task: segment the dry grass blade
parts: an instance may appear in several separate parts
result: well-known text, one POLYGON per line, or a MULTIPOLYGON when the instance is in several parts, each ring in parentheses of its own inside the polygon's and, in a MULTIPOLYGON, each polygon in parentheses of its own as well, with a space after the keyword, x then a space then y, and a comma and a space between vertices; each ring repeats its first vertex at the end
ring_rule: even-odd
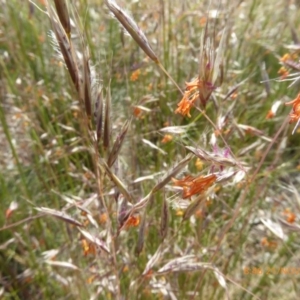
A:
POLYGON ((117 158, 120 150, 124 141, 126 135, 131 122, 131 120, 127 120, 123 126, 120 133, 117 137, 111 150, 108 159, 107 164, 110 168, 113 165, 117 158))
POLYGON ((160 231, 160 235, 163 241, 167 235, 168 230, 169 212, 167 202, 165 198, 164 197, 163 203, 161 216, 160 231))
POLYGON ((49 265, 58 267, 62 267, 74 270, 79 270, 79 268, 73 264, 68 262, 60 261, 50 260, 46 260, 45 263, 47 263, 49 265))
POLYGON ((103 91, 104 90, 100 89, 97 94, 97 96, 95 104, 95 109, 94 116, 96 127, 96 131, 98 144, 100 142, 102 134, 103 115, 103 91))
POLYGON ((192 255, 187 255, 187 256, 176 258, 170 261, 156 272, 159 274, 164 274, 176 272, 192 271, 196 271, 205 268, 213 269, 213 266, 209 263, 198 262, 196 256, 192 255))
POLYGON ((133 206, 131 210, 130 214, 134 214, 133 213, 138 211, 145 207, 148 202, 152 199, 153 194, 150 192, 149 194, 145 196, 145 197, 135 204, 133 206))
POLYGON ((118 189, 120 193, 122 193, 125 199, 131 203, 134 203, 134 201, 129 192, 121 180, 114 174, 113 173, 108 166, 105 161, 101 159, 100 161, 100 165, 104 167, 106 172, 108 176, 114 183, 118 189))
POLYGON ((84 50, 83 61, 83 98, 85 106, 86 113, 88 117, 89 121, 90 120, 92 113, 92 108, 91 89, 91 75, 89 63, 89 57, 88 50, 86 50, 85 52, 84 50))
POLYGON ((208 269, 213 271, 219 283, 226 291, 226 298, 229 299, 227 285, 226 286, 225 276, 219 271, 220 270, 210 263, 203 262, 199 262, 197 256, 193 255, 187 255, 182 257, 173 259, 157 271, 157 274, 164 274, 182 272, 189 272, 198 271, 202 269, 208 269))
POLYGON ((0 251, 2 251, 8 249, 8 247, 9 245, 14 243, 16 239, 14 238, 12 238, 8 240, 4 243, 0 245, 0 251))
POLYGON ((152 189, 152 193, 154 193, 161 189, 170 181, 172 177, 176 176, 189 162, 192 158, 193 156, 190 154, 189 154, 172 169, 160 182, 156 184, 156 186, 152 189))
POLYGON ((287 238, 287 237, 284 233, 281 225, 280 224, 275 222, 270 219, 265 219, 261 218, 261 222, 274 234, 279 238, 282 240, 286 240, 287 238))
POLYGON ((285 219, 278 218, 279 223, 285 228, 291 231, 294 231, 299 232, 300 230, 300 225, 296 224, 292 224, 284 220, 285 219))
POLYGON ((118 6, 116 2, 111 0, 107 0, 105 1, 107 5, 107 6, 112 13, 125 29, 132 37, 136 42, 143 50, 149 57, 151 59, 156 63, 158 63, 158 59, 156 55, 152 49, 145 35, 130 15, 119 6, 118 6))
POLYGON ((188 206, 183 215, 183 221, 187 220, 188 219, 198 210, 202 203, 204 203, 205 197, 205 195, 200 194, 196 199, 192 201, 192 203, 188 206))
POLYGON ((145 234, 146 216, 146 211, 145 209, 143 216, 142 215, 142 220, 141 224, 139 228, 139 231, 137 243, 135 250, 135 254, 138 256, 142 251, 144 247, 145 234))
POLYGON ((130 210, 132 206, 128 201, 126 198, 122 197, 121 203, 119 203, 118 208, 118 218, 119 228, 122 228, 126 223, 129 219, 130 215, 130 210))
POLYGON ((88 240, 92 243, 99 247, 103 250, 108 253, 110 253, 110 251, 105 242, 104 242, 98 238, 94 236, 93 236, 88 232, 79 228, 78 228, 82 235, 88 240))
POLYGON ((105 111, 104 128, 103 145, 106 150, 109 147, 111 135, 111 95, 110 84, 107 90, 105 105, 105 111))
POLYGON ((246 133, 250 133, 254 135, 258 136, 267 141, 270 142, 272 141, 272 139, 266 136, 265 136, 263 131, 256 128, 252 126, 244 124, 236 124, 240 130, 245 132, 246 133))
POLYGON ((59 211, 52 209, 44 207, 36 207, 35 209, 38 211, 45 213, 47 215, 53 216, 62 220, 73 225, 82 227, 83 225, 78 221, 74 219, 70 216, 64 212, 59 211))
POLYGON ((66 65, 72 80, 78 93, 80 90, 79 72, 75 57, 74 57, 70 41, 65 31, 54 12, 52 7, 48 4, 47 7, 50 19, 54 33, 66 65))
POLYGON ((199 158, 204 161, 212 163, 217 165, 228 166, 238 166, 238 164, 235 160, 224 156, 225 155, 221 155, 218 153, 210 153, 203 150, 199 148, 195 148, 190 146, 186 146, 186 150, 187 148, 189 150, 199 158))
POLYGON ((229 171, 224 173, 218 174, 216 174, 217 178, 215 182, 217 183, 221 183, 225 182, 234 177, 234 180, 237 182, 241 181, 244 177, 247 174, 243 171, 229 171), (240 180, 237 179, 241 178, 240 179, 240 180))
POLYGON ((54 0, 57 13, 57 14, 62 25, 68 37, 69 38, 70 38, 71 28, 69 15, 67 5, 65 0, 54 0))
POLYGON ((223 288, 227 290, 226 280, 225 280, 224 276, 221 272, 216 269, 213 271, 219 283, 223 288))
POLYGON ((142 142, 151 148, 156 150, 160 152, 161 154, 166 155, 167 155, 167 152, 158 147, 154 144, 148 140, 144 139, 142 139, 142 142))
POLYGON ((119 226, 118 230, 118 234, 125 228, 127 224, 131 222, 130 219, 136 220, 134 219, 136 219, 134 215, 140 210, 145 207, 150 200, 151 198, 151 194, 148 194, 147 196, 140 201, 134 205, 133 205, 124 198, 119 208, 118 217, 119 226))
POLYGON ((212 93, 218 85, 221 85, 223 80, 223 57, 224 47, 226 35, 226 30, 223 31, 220 43, 217 51, 216 52, 215 37, 215 32, 211 37, 209 34, 209 21, 206 24, 205 30, 203 30, 201 38, 200 50, 199 59, 199 72, 198 79, 199 83, 198 88, 198 94, 202 105, 204 108, 212 93), (219 77, 219 81, 217 84, 216 82, 219 77))
POLYGON ((180 134, 178 135, 186 133, 188 128, 193 127, 190 125, 186 125, 188 126, 172 126, 164 127, 159 130, 161 132, 173 134, 180 134))
POLYGON ((160 148, 150 141, 146 139, 142 139, 142 142, 147 145, 153 149, 154 149, 160 152, 161 154, 166 155, 167 155, 167 152, 166 152, 160 148))
POLYGON ((155 253, 148 262, 142 274, 143 275, 148 275, 149 271, 151 271, 152 267, 159 261, 162 255, 163 251, 163 244, 160 244, 160 245, 155 253))
POLYGON ((226 28, 225 28, 222 33, 221 39, 219 45, 216 56, 213 69, 212 82, 213 86, 214 85, 219 75, 220 70, 221 72, 221 79, 222 77, 222 67, 223 55, 225 48, 225 43, 227 35, 226 32, 226 28))

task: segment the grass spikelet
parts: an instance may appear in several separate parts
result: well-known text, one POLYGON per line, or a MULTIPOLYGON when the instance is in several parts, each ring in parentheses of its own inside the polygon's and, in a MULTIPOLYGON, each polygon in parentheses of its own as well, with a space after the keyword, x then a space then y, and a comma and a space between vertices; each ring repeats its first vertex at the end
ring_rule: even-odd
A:
POLYGON ((130 202, 134 202, 130 194, 125 185, 110 169, 104 160, 101 159, 100 162, 100 168, 103 167, 104 167, 106 172, 108 176, 113 182, 121 193, 123 194, 124 198, 130 202))
POLYGON ((225 28, 223 31, 219 45, 218 49, 216 50, 215 40, 215 36, 210 36, 208 32, 208 27, 209 23, 207 22, 205 29, 202 33, 201 39, 199 59, 199 74, 197 79, 198 81, 198 92, 201 104, 205 108, 206 104, 210 97, 213 91, 219 86, 220 86, 223 80, 223 54, 225 46, 226 34, 225 28), (219 82, 216 80, 219 79, 219 82))
POLYGON ((70 20, 68 11, 67 4, 65 0, 54 0, 57 13, 57 14, 62 25, 69 39, 70 39, 71 29, 70 20))
POLYGON ((91 75, 89 63, 89 57, 88 50, 87 48, 85 52, 84 50, 83 61, 83 98, 85 106, 85 110, 89 121, 90 121, 92 113, 92 108, 91 89, 91 75))
POLYGON ((212 164, 227 166, 238 166, 238 163, 233 159, 229 157, 222 153, 210 153, 200 148, 195 148, 190 146, 186 146, 187 149, 189 150, 199 158, 204 161, 209 162, 212 164))
POLYGON ((122 25, 125 29, 132 37, 141 48, 151 60, 155 62, 157 65, 163 72, 169 78, 179 91, 183 94, 183 92, 173 78, 164 67, 161 63, 151 47, 149 42, 147 38, 143 32, 138 26, 131 16, 123 9, 119 6, 117 4, 114 0, 106 0, 107 6, 111 12, 122 25))
POLYGON ((161 215, 160 230, 160 234, 162 241, 166 238, 168 230, 169 213, 168 206, 166 199, 164 197, 163 202, 163 203, 161 215))
POLYGON ((110 144, 111 134, 111 95, 110 86, 108 86, 108 87, 105 99, 106 99, 105 104, 105 111, 104 126, 103 141, 103 145, 106 150, 108 148, 110 144))
POLYGON ((50 216, 53 216, 62 220, 73 225, 78 226, 83 226, 82 224, 70 216, 66 213, 61 211, 56 210, 44 207, 36 207, 35 209, 50 216))
POLYGON ((97 246, 101 249, 105 251, 106 253, 110 253, 110 249, 109 248, 107 244, 106 246, 106 243, 97 237, 91 234, 85 230, 78 228, 78 229, 83 236, 92 243, 97 246))
POLYGON ((205 195, 201 194, 197 196, 195 200, 192 201, 192 202, 187 208, 184 213, 182 218, 183 221, 188 220, 199 208, 205 199, 205 195))
POLYGON ((96 132, 97 138, 98 144, 101 139, 102 133, 103 115, 103 91, 104 90, 100 89, 97 94, 95 105, 94 117, 96 126, 96 132))
POLYGON ((143 251, 145 238, 146 219, 146 209, 142 217, 142 221, 140 226, 139 229, 137 244, 135 250, 135 254, 138 256, 143 251))
POLYGON ((189 154, 172 169, 160 182, 156 184, 156 185, 152 190, 152 192, 153 194, 164 187, 172 178, 173 177, 177 175, 189 162, 192 158, 193 156, 189 154))
POLYGON ((130 205, 129 200, 124 197, 120 196, 119 198, 121 199, 118 203, 118 213, 117 211, 118 219, 117 217, 118 221, 119 227, 120 228, 125 225, 130 216, 130 209, 132 205, 130 205))
POLYGON ((122 25, 125 29, 132 37, 140 47, 141 47, 148 57, 156 63, 158 63, 158 58, 152 49, 145 35, 130 15, 115 2, 116 1, 111 0, 107 0, 105 1, 107 6, 111 12, 122 25))
POLYGON ((163 254, 166 249, 163 247, 166 247, 162 244, 160 244, 160 245, 157 249, 155 253, 149 260, 147 263, 145 268, 142 274, 142 275, 147 276, 155 264, 159 262, 163 254))
POLYGON ((123 126, 120 133, 117 137, 115 141, 111 151, 110 152, 107 163, 110 168, 114 163, 118 156, 118 154, 121 148, 125 138, 129 127, 131 122, 131 120, 127 120, 123 126))
POLYGON ((80 92, 80 89, 79 72, 76 60, 71 47, 70 41, 63 27, 57 18, 57 17, 53 9, 49 4, 47 7, 51 24, 60 49, 66 65, 72 80, 78 93, 80 92))

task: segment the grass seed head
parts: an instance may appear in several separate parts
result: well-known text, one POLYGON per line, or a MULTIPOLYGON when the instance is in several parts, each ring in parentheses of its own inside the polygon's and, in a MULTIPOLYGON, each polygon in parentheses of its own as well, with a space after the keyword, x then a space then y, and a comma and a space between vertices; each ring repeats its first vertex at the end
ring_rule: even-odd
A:
POLYGON ((66 1, 62 0, 54 0, 57 13, 57 14, 62 25, 69 39, 70 39, 71 29, 70 20, 67 6, 66 1))
POLYGON ((98 144, 100 142, 102 134, 103 116, 103 91, 104 90, 100 89, 97 94, 95 105, 94 118, 96 126, 96 132, 98 144))
POLYGON ((107 164, 110 168, 113 165, 117 158, 124 141, 126 135, 129 127, 130 125, 130 120, 127 120, 122 128, 120 133, 117 137, 115 141, 111 151, 109 155, 107 164))
POLYGON ((89 63, 89 55, 87 49, 84 53, 83 58, 83 98, 85 106, 85 110, 88 118, 90 121, 92 113, 92 108, 91 89, 91 73, 89 63))
POLYGON ((111 134, 111 96, 110 87, 108 87, 106 95, 105 108, 104 128, 103 139, 103 145, 106 150, 108 148, 110 144, 111 134))
POLYGON ((143 32, 138 26, 131 16, 114 1, 112 0, 107 0, 105 1, 107 6, 111 12, 122 25, 124 28, 131 36, 146 54, 148 57, 156 63, 158 63, 158 59, 156 55, 152 49, 149 42, 147 38, 143 32))
POLYGON ((80 80, 79 71, 77 63, 72 49, 72 46, 66 32, 63 27, 55 13, 52 7, 48 5, 47 7, 49 15, 49 16, 52 26, 56 39, 58 45, 72 80, 78 93, 80 93, 80 80))

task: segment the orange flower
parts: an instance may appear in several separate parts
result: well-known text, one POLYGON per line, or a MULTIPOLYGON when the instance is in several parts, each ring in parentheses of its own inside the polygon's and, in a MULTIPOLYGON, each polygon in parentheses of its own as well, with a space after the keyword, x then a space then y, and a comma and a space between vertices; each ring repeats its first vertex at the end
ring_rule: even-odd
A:
POLYGON ((283 213, 283 216, 284 214, 287 222, 292 224, 293 223, 294 223, 296 219, 296 215, 292 212, 291 212, 289 208, 286 208, 283 213))
POLYGON ((183 210, 179 209, 177 210, 176 211, 176 216, 183 216, 184 212, 183 210))
POLYGON ((199 90, 202 85, 198 77, 197 79, 194 79, 190 82, 186 82, 186 89, 184 95, 182 99, 177 106, 179 107, 175 110, 175 113, 180 113, 181 115, 191 117, 190 112, 190 110, 194 104, 197 99, 199 99, 199 90))
POLYGON ((141 73, 140 69, 138 69, 132 73, 130 77, 130 80, 133 81, 137 81, 141 73))
POLYGON ((133 215, 129 217, 125 224, 126 229, 127 228, 131 227, 135 227, 139 225, 140 221, 140 216, 138 215, 133 215))
POLYGON ((204 163, 202 162, 200 158, 197 158, 196 163, 195 161, 195 165, 198 171, 202 170, 203 168, 204 163))
POLYGON ((234 100, 237 98, 238 94, 238 92, 236 91, 234 92, 230 95, 230 97, 233 101, 234 100))
POLYGON ((83 239, 82 242, 82 247, 84 252, 84 256, 88 256, 86 255, 91 254, 95 255, 96 253, 96 249, 94 245, 95 244, 93 244, 89 242, 85 239, 83 239))
POLYGON ((283 55, 280 59, 281 62, 286 62, 287 60, 291 60, 291 55, 287 53, 283 55))
POLYGON ((13 213, 17 208, 18 210, 18 203, 16 201, 12 201, 5 213, 5 215, 6 219, 10 218, 13 213))
POLYGON ((209 174, 211 175, 203 176, 193 177, 189 175, 180 180, 178 180, 174 178, 172 180, 175 186, 179 186, 183 187, 183 199, 189 198, 193 195, 205 192, 216 180, 217 178, 215 174, 209 174))
POLYGON ((140 118, 142 117, 142 109, 140 107, 136 106, 133 108, 133 113, 135 117, 140 118))
POLYGON ((285 67, 281 67, 278 72, 279 75, 281 75, 281 79, 285 79, 289 74, 289 72, 285 67))
POLYGON ((276 115, 271 111, 273 110, 269 110, 266 116, 266 119, 271 119, 276 115))
POLYGON ((164 143, 168 143, 169 142, 173 139, 172 135, 168 134, 166 134, 163 138, 161 142, 164 143))
POLYGON ((107 222, 108 217, 106 213, 101 213, 99 217, 99 220, 100 224, 103 224, 107 222))
POLYGON ((195 213, 195 217, 197 218, 201 218, 205 216, 205 212, 201 209, 198 209, 195 213))
POLYGON ((179 102, 178 107, 175 111, 176 114, 179 113, 184 116, 186 116, 191 117, 190 112, 190 110, 193 105, 194 104, 190 101, 184 96, 182 100, 179 102))
POLYGON ((174 184, 174 186, 179 186, 183 187, 185 186, 189 186, 190 182, 195 178, 190 175, 189 175, 187 176, 180 180, 181 179, 172 178, 172 180, 174 184))
POLYGON ((207 21, 207 17, 203 16, 199 19, 199 23, 201 27, 204 27, 206 25, 207 21))
POLYGON ((277 111, 281 104, 281 101, 275 101, 272 106, 268 113, 267 112, 266 119, 271 119, 275 116, 277 111))
POLYGON ((196 78, 194 79, 190 82, 186 82, 185 85, 186 83, 186 91, 195 91, 197 92, 202 86, 202 84, 199 79, 200 78, 196 78))
POLYGON ((292 105, 293 111, 289 116, 290 116, 290 121, 289 123, 297 122, 300 118, 300 92, 295 99, 289 102, 285 103, 285 105, 292 105))
POLYGON ((261 245, 264 247, 271 249, 275 249, 277 246, 277 242, 275 241, 273 241, 267 238, 268 237, 263 237, 261 241, 261 245))
POLYGON ((129 266, 127 265, 125 265, 122 270, 124 273, 129 271, 129 266))
POLYGON ((89 278, 85 281, 89 284, 93 283, 97 276, 98 275, 93 275, 89 277, 89 278))

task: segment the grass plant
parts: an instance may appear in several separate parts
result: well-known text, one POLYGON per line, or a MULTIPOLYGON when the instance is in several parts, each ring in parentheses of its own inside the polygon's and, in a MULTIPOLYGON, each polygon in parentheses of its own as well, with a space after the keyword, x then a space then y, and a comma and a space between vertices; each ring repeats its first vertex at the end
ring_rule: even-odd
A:
POLYGON ((40 0, 24 2, 0 0, 0 105, 0 196, 2 207, 0 218, 0 299, 288 299, 298 299, 300 295, 299 233, 300 207, 299 185, 298 124, 300 119, 299 64, 299 1, 218 0, 214 1, 106 1, 50 1, 40 0))

